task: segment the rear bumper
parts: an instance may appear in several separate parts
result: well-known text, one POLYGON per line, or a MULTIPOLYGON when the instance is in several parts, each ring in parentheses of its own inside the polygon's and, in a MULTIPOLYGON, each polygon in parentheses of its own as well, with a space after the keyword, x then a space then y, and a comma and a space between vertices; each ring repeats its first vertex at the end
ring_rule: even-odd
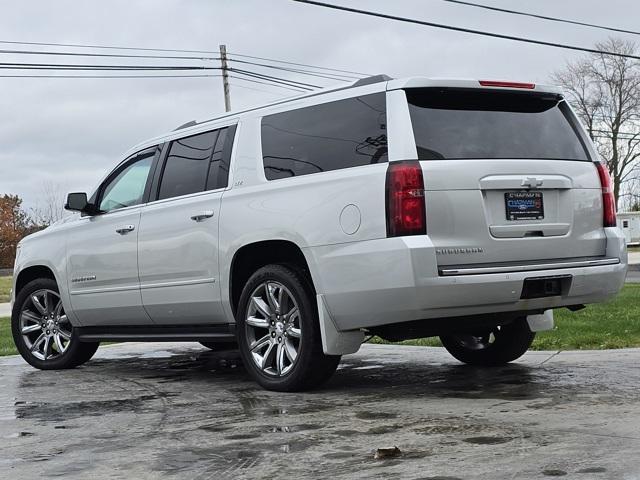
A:
POLYGON ((607 263, 561 268, 544 268, 532 270, 443 276, 439 274, 434 247, 428 237, 401 237, 338 245, 310 248, 307 253, 313 257, 317 272, 316 286, 318 293, 323 294, 331 317, 340 331, 411 321, 515 311, 539 311, 557 307, 606 301, 617 294, 624 284, 627 267, 626 248, 616 228, 606 232, 611 241, 607 246, 607 263), (520 299, 525 278, 571 274, 572 280, 569 290, 562 296, 531 299, 520 299))

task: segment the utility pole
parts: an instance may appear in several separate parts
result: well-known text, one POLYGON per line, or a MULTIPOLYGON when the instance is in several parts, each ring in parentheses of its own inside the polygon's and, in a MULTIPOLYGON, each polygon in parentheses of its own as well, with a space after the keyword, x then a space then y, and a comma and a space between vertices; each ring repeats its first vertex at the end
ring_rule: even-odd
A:
POLYGON ((219 45, 220 52, 220 56, 222 76, 224 96, 225 106, 225 111, 228 112, 231 110, 230 91, 227 60, 226 45, 219 45))

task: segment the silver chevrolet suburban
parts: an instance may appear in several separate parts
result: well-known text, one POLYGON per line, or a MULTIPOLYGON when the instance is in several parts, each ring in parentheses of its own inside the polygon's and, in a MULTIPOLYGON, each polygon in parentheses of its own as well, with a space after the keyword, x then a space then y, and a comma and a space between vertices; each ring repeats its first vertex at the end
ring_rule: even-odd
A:
POLYGON ((195 341, 213 349, 236 343, 248 371, 264 388, 287 391, 316 387, 333 374, 342 355, 356 352, 367 334, 393 341, 437 335, 454 358, 470 364, 495 365, 518 359, 529 347, 537 331, 553 328, 553 309, 576 309, 612 298, 623 286, 627 261, 624 237, 618 229, 611 180, 580 123, 557 88, 525 83, 417 78, 396 79, 380 76, 357 81, 346 88, 327 89, 185 126, 132 148, 91 194, 69 193, 66 209, 81 212, 21 241, 15 264, 12 328, 17 348, 27 362, 39 369, 71 368, 90 360, 101 341, 195 341))

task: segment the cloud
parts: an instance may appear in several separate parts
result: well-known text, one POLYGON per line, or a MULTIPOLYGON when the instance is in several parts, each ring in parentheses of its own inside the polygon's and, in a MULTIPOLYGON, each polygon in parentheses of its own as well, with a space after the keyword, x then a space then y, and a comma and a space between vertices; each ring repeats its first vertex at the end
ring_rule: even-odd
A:
MULTIPOLYGON (((372 73, 387 73, 393 76, 417 75, 517 79, 541 82, 577 53, 463 34, 322 9, 285 0, 188 1, 114 0, 107 2, 66 0, 5 2, 0 22, 3 40, 10 40, 216 50, 221 42, 228 44, 228 51, 372 73)), ((42 199, 42 182, 55 182, 73 190, 88 190, 122 158, 123 152, 140 141, 164 133, 189 120, 210 118, 223 110, 220 78, 160 79, 23 79, 0 78, 0 192, 19 193, 30 207, 42 199)), ((602 31, 516 17, 433 0, 408 0, 401 2, 335 0, 338 3, 439 22, 588 46, 607 37, 602 31)), ((640 5, 611 0, 604 9, 599 1, 568 0, 564 2, 542 0, 522 6, 526 10, 630 28, 640 12, 640 5)), ((293 92, 232 79, 232 105, 236 109, 269 101, 293 92)), ((139 59, 107 59, 95 63, 145 63, 139 59)), ((77 58, 53 57, 58 62, 76 63, 84 61, 77 58)), ((298 76, 299 80, 328 85, 324 80, 298 76)), ((24 57, 3 55, 4 61, 25 61, 24 57)), ((504 0, 491 2, 499 7, 511 5, 504 0)), ((53 59, 33 56, 30 61, 53 59)))

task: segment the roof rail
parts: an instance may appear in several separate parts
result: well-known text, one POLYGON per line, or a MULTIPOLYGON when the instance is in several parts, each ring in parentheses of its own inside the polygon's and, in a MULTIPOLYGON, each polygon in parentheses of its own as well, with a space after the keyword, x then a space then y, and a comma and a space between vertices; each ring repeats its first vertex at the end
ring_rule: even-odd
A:
POLYGON ((385 74, 378 74, 375 75, 359 79, 352 84, 352 87, 357 87, 387 81, 393 80, 393 78, 385 74))
POLYGON ((198 124, 199 123, 194 120, 193 120, 179 126, 175 129, 173 130, 175 131, 190 127, 194 126, 198 124))

